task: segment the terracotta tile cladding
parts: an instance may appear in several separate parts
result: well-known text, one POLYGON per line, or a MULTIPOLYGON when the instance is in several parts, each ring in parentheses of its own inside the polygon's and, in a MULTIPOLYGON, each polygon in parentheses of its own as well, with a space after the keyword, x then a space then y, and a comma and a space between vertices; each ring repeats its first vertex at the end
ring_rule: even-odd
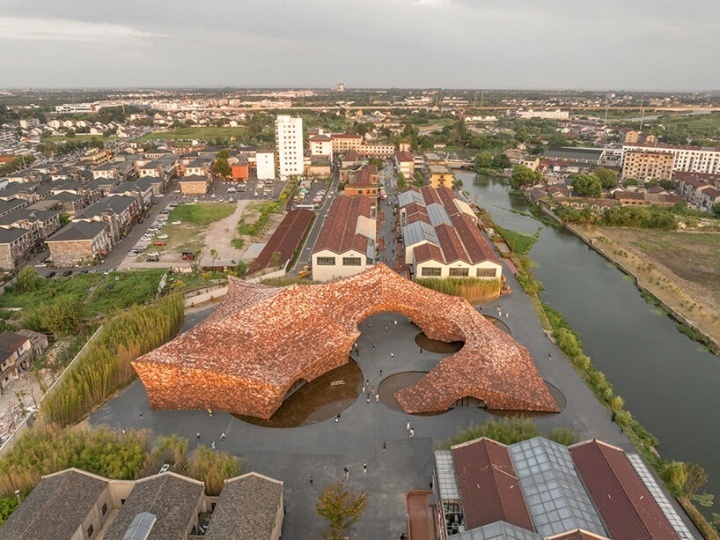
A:
POLYGON ((347 362, 352 345, 360 334, 357 324, 368 317, 383 312, 399 313, 411 319, 431 338, 447 341, 461 340, 466 344, 458 353, 445 358, 419 382, 396 392, 395 397, 407 413, 444 411, 462 397, 474 397, 484 400, 490 409, 555 412, 559 410, 539 375, 527 350, 508 335, 497 329, 464 300, 427 289, 404 278, 383 265, 379 265, 350 278, 322 285, 294 285, 284 288, 272 288, 229 277, 229 291, 220 306, 204 321, 173 340, 136 360, 133 365, 146 388, 152 406, 157 409, 210 409, 268 418, 279 408, 290 387, 298 380, 311 380, 347 362))

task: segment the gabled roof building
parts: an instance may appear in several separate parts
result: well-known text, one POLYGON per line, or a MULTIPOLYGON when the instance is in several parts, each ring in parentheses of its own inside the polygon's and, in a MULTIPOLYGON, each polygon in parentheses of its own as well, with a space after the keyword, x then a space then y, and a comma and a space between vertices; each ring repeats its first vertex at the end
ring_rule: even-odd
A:
POLYGON ((458 199, 452 190, 444 187, 436 188, 426 186, 422 188, 411 187, 399 194, 400 219, 403 241, 405 262, 409 265, 415 278, 476 277, 486 279, 500 279, 502 275, 502 266, 498 257, 478 227, 478 220, 471 208, 464 202, 458 199))

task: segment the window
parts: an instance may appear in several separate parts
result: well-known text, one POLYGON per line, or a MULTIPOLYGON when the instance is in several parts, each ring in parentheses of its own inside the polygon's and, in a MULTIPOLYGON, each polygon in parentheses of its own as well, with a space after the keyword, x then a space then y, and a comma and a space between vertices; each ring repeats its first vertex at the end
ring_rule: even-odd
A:
POLYGON ((438 267, 422 267, 421 270, 421 275, 424 277, 438 277, 442 275, 442 269, 438 267))
POLYGON ((467 277, 469 274, 469 269, 465 268, 450 268, 449 273, 450 277, 467 277))
POLYGON ((88 538, 92 538, 94 532, 94 528, 93 525, 90 525, 87 530, 88 538))
POLYGON ((317 264, 320 265, 331 265, 329 266, 335 265, 335 257, 318 257, 317 260, 317 264))
POLYGON ((104 516, 107 512, 107 503, 104 503, 101 509, 102 515, 104 516))
POLYGON ((496 277, 496 270, 492 268, 477 268, 476 271, 476 276, 479 277, 496 277))
POLYGON ((343 266, 361 266, 362 262, 361 258, 359 257, 343 257, 343 258, 342 262, 343 266))

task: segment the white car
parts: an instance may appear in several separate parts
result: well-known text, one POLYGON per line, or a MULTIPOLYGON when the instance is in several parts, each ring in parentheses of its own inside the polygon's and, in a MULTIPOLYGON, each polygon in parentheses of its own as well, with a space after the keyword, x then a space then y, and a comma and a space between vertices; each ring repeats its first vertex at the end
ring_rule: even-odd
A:
POLYGON ((158 239, 163 240, 168 239, 169 236, 166 234, 162 234, 158 236, 158 239))
POLYGON ((183 223, 179 220, 176 220, 171 223, 171 225, 180 225, 183 223))

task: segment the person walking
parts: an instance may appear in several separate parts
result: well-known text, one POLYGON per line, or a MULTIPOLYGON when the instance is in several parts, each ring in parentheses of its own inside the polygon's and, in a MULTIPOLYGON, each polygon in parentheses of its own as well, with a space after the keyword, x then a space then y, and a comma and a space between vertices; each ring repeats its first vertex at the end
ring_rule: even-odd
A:
POLYGON ((339 412, 335 417, 335 419, 334 417, 335 423, 339 423, 339 422, 341 415, 339 412))
POLYGON ((216 446, 215 445, 215 441, 211 441, 211 449, 215 450, 216 446))
POLYGON ((409 431, 410 431, 411 427, 411 422, 408 420, 406 424, 406 430, 409 431))
POLYGON ((226 436, 226 435, 223 431, 220 436, 221 441, 222 440, 225 440, 226 436))
POLYGON ((366 473, 367 473, 367 464, 365 463, 363 463, 363 472, 366 473))
POLYGON ((385 441, 383 441, 382 450, 385 451, 386 451, 387 447, 387 445, 385 441))
POLYGON ((390 355, 391 360, 394 359, 394 353, 391 352, 390 355))
POLYGON ((411 438, 414 437, 415 430, 411 426, 409 433, 411 438))
POLYGON ((140 413, 140 420, 142 424, 144 422, 144 418, 143 413, 140 413))
POLYGON ((368 393, 366 397, 366 403, 369 404, 370 402, 370 394, 368 393))
POLYGON ((378 402, 379 402, 379 393, 376 393, 375 396, 375 401, 378 402))
POLYGON ((550 351, 548 354, 548 360, 551 361, 552 361, 552 354, 550 351))
POLYGON ((381 368, 379 371, 379 375, 381 378, 383 374, 383 370, 381 368))
POLYGON ((312 474, 309 477, 309 485, 313 486, 314 480, 312 474))
POLYGON ((200 432, 197 432, 196 437, 197 440, 201 439, 200 438, 200 432))
POLYGON ((349 479, 350 472, 347 466, 344 467, 344 473, 346 481, 348 479, 349 479))

